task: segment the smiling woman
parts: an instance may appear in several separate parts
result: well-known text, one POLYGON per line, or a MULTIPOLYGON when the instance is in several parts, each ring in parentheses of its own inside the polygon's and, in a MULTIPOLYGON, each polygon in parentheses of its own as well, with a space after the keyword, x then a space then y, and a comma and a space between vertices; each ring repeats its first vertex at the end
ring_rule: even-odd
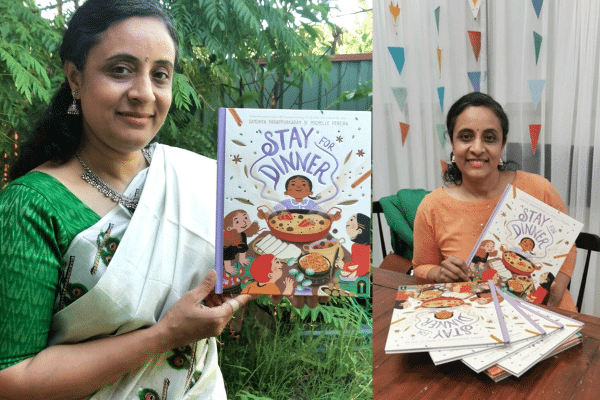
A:
MULTIPOLYGON (((566 214, 566 207, 553 185, 542 177, 520 171, 508 170, 502 156, 508 133, 508 119, 499 103, 486 94, 474 92, 461 97, 450 109, 447 118, 447 127, 452 147, 452 160, 444 176, 446 184, 427 195, 419 205, 414 224, 414 239, 415 247, 413 261, 416 275, 440 282, 469 281, 471 273, 465 262, 478 239, 507 185, 511 184, 566 214)), ((567 288, 575 263, 576 251, 575 246, 565 260, 551 289, 548 304, 571 310, 576 310, 567 288)))
POLYGON ((0 399, 56 398, 129 399, 133 398, 226 399, 224 384, 218 364, 215 340, 240 304, 244 305, 251 297, 243 294, 235 299, 210 294, 215 285, 214 260, 215 162, 193 153, 156 144, 149 145, 164 122, 170 106, 173 75, 177 60, 177 36, 167 15, 151 0, 87 0, 74 14, 65 33, 60 53, 66 79, 10 172, 11 182, 0 194, 0 301, 2 317, 0 336, 0 399))

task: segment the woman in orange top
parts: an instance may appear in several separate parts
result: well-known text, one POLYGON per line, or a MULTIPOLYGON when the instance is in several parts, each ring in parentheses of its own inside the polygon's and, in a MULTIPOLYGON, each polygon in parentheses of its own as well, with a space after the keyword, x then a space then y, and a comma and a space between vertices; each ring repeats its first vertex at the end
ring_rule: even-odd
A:
MULTIPOLYGON (((461 97, 449 110, 446 122, 452 148, 452 159, 444 176, 446 184, 426 196, 418 208, 414 226, 414 241, 415 245, 413 263, 416 275, 438 282, 469 281, 471 272, 465 262, 507 185, 511 184, 566 214, 566 207, 553 185, 543 177, 521 171, 510 170, 501 159, 507 142, 508 119, 502 107, 491 97, 482 93, 474 92, 461 97)), ((576 311, 572 298, 566 289, 575 265, 576 250, 574 246, 552 284, 548 304, 576 311)))

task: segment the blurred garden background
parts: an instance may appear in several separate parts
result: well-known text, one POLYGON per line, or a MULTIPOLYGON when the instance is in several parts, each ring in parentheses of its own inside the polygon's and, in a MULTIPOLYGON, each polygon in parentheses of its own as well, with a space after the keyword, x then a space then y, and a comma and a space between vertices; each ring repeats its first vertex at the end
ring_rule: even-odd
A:
MULTIPOLYGON (((216 156, 217 111, 219 107, 355 110, 372 110, 372 0, 161 0, 174 19, 180 42, 180 63, 173 82, 173 105, 159 136, 160 142, 194 151, 212 158, 216 156)), ((294 309, 285 299, 274 307, 267 298, 260 298, 235 317, 229 328, 220 338, 221 365, 231 399, 371 399, 371 301, 348 298, 337 298, 314 309, 294 309)), ((62 33, 71 13, 85 0, 0 0, 0 151, 3 174, 0 188, 7 184, 7 168, 19 153, 19 143, 25 140, 44 111, 53 95, 65 78, 58 54, 62 33)))

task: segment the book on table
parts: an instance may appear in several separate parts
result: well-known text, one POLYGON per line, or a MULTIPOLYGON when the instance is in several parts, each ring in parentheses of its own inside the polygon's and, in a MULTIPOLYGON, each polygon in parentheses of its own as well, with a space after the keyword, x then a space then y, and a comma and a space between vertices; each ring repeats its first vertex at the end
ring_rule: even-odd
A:
POLYGON ((370 297, 371 213, 371 112, 222 108, 219 112, 218 145, 218 183, 216 245, 217 292, 233 293, 370 297))
POLYGON ((436 365, 446 362, 460 360, 476 372, 484 372, 496 381, 510 375, 520 376, 540 361, 581 342, 573 339, 584 324, 518 298, 509 292, 501 292, 492 280, 487 282, 477 281, 442 284, 399 286, 384 352, 390 354, 428 351, 436 365))

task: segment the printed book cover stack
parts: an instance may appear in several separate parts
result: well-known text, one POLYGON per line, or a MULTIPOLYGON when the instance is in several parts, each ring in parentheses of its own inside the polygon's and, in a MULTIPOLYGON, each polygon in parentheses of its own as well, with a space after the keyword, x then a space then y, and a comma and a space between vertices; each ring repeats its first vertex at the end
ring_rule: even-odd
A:
POLYGON ((583 225, 541 201, 512 186, 508 185, 467 261, 473 277, 471 282, 414 286, 401 286, 398 291, 385 351, 389 353, 428 351, 435 365, 451 361, 460 360, 476 372, 484 372, 496 382, 509 376, 520 376, 538 362, 582 342, 579 332, 584 324, 552 312, 534 303, 542 303, 549 293, 550 286, 572 248, 583 225))
POLYGON ((452 361, 460 360, 476 372, 484 372, 496 382, 509 376, 520 376, 540 361, 581 342, 581 337, 578 333, 583 327, 583 323, 566 317, 503 292, 491 281, 485 281, 407 286, 401 286, 397 294, 385 350, 389 354, 427 351, 436 365, 452 361))
POLYGON ((217 292, 232 293, 369 297, 371 257, 371 112, 224 108, 219 110, 217 229, 217 292))

